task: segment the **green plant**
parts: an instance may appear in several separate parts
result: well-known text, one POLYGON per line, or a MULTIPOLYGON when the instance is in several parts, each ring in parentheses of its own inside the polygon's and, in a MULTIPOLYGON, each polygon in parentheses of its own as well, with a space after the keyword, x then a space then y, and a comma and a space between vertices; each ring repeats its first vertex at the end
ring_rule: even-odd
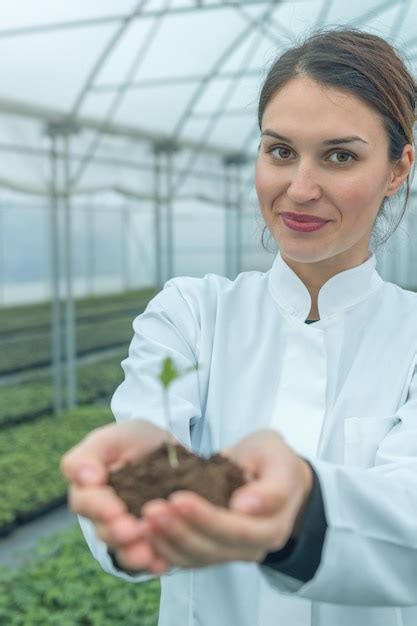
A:
POLYGON ((51 536, 40 541, 29 555, 24 547, 19 552, 26 557, 17 568, 0 566, 0 626, 156 626, 158 619, 158 611, 160 591, 160 581, 156 578, 139 584, 130 584, 104 571, 91 554, 77 522, 68 530, 56 532, 51 536))
MULTIPOLYGON (((179 371, 175 365, 171 357, 166 357, 163 361, 161 371, 159 375, 159 379, 163 388, 164 407, 167 430, 171 432, 171 418, 169 405, 168 392, 169 385, 175 380, 176 380, 188 373, 197 370, 199 365, 193 366, 182 371, 179 371)), ((170 466, 173 468, 177 467, 179 463, 176 451, 175 445, 169 438, 167 441, 167 449, 170 466)))

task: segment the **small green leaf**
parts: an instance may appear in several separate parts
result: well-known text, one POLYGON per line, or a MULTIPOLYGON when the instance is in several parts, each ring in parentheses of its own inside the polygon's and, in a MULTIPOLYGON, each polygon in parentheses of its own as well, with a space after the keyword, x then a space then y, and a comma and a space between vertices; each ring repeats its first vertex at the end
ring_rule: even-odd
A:
POLYGON ((166 357, 163 362, 161 372, 159 377, 164 387, 167 388, 172 381, 180 377, 180 373, 175 366, 171 357, 166 357))
POLYGON ((174 364, 172 357, 166 357, 163 361, 161 371, 159 377, 160 380, 165 389, 169 386, 170 383, 188 373, 194 371, 198 370, 199 364, 189 367, 182 371, 179 371, 174 364))

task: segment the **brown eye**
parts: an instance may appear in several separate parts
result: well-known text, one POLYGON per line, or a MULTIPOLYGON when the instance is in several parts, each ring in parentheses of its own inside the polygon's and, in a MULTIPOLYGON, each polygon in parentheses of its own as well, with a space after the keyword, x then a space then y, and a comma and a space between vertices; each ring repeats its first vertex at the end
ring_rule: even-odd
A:
POLYGON ((338 163, 342 164, 349 163, 355 160, 355 158, 351 153, 344 151, 336 151, 330 155, 332 157, 336 156, 336 160, 330 161, 333 163, 338 163))
POLYGON ((276 146, 270 150, 270 153, 274 155, 275 156, 274 153, 278 153, 276 157, 274 158, 278 158, 278 160, 286 160, 290 157, 291 153, 290 149, 284 146, 276 146))

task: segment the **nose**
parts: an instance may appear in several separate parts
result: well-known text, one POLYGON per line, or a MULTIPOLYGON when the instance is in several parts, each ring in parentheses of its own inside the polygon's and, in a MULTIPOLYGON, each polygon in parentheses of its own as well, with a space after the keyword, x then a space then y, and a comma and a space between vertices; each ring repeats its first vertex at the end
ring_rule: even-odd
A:
POLYGON ((287 190, 287 194, 290 200, 299 204, 318 199, 321 197, 321 188, 318 181, 316 172, 313 166, 300 162, 292 171, 289 185, 287 190))

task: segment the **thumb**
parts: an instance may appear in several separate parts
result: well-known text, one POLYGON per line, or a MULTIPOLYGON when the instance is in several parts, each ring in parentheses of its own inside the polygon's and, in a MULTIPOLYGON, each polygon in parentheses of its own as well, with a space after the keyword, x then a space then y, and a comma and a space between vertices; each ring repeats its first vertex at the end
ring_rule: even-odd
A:
POLYGON ((72 448, 62 457, 60 465, 61 472, 68 480, 81 486, 106 485, 109 471, 118 469, 128 462, 133 462, 139 459, 165 441, 167 437, 166 431, 145 420, 137 418, 125 423, 112 423, 95 429, 89 433, 76 445, 72 448))
POLYGON ((68 481, 76 484, 79 486, 92 486, 106 483, 107 473, 103 466, 91 459, 83 460, 77 458, 72 454, 76 451, 72 449, 62 457, 60 465, 61 472, 68 481))
POLYGON ((230 501, 230 508, 238 512, 262 515, 266 515, 274 513, 278 508, 277 504, 276 491, 265 481, 257 480, 236 490, 233 494, 230 501))
POLYGON ((99 428, 93 433, 91 433, 80 442, 74 446, 63 455, 60 462, 60 470, 62 474, 67 480, 80 486, 91 486, 105 484, 107 480, 106 457, 106 452, 103 448, 103 438, 97 436, 99 428))

